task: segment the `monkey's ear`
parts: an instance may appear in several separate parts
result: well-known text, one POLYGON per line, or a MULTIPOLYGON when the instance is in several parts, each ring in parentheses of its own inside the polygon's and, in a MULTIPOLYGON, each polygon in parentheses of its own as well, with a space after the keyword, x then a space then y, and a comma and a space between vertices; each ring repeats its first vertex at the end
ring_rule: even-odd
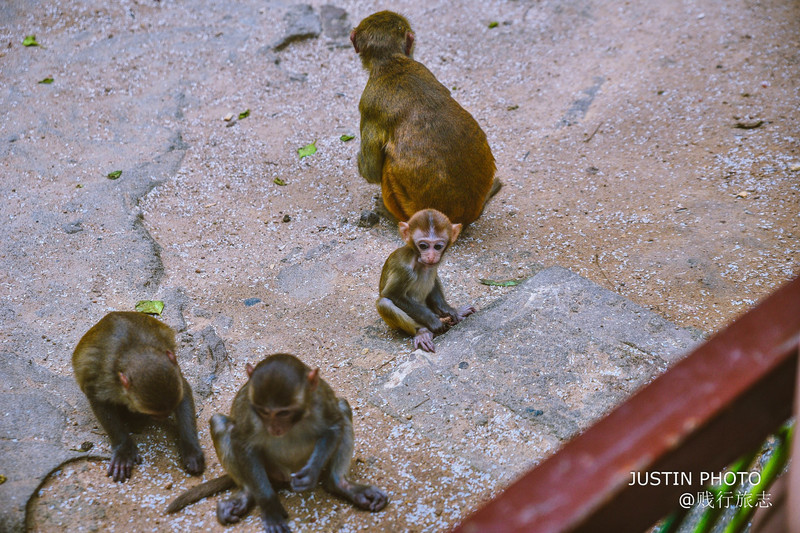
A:
POLYGON ((356 30, 355 28, 351 31, 350 35, 350 39, 357 54, 360 52, 358 46, 356 42, 356 30))
POLYGON ((167 349, 166 354, 168 358, 172 363, 176 365, 178 364, 177 361, 176 356, 174 352, 170 350, 168 350, 167 349))
POLYGON ((251 363, 247 363, 246 367, 246 371, 248 375, 248 377, 251 377, 255 369, 255 368, 251 363))
POLYGON ((316 388, 319 382, 319 368, 317 367, 309 372, 307 377, 309 385, 312 390, 316 388))
POLYGON ((452 235, 451 242, 455 242, 462 229, 462 224, 460 223, 452 225, 452 235))
POLYGON ((122 372, 119 372, 118 375, 121 383, 124 389, 129 389, 131 385, 130 381, 126 375, 122 372))
POLYGON ((405 55, 411 58, 412 54, 412 50, 415 37, 414 32, 406 32, 405 55))
POLYGON ((398 225, 399 231, 401 237, 404 241, 409 242, 410 240, 409 226, 408 223, 400 221, 398 225))

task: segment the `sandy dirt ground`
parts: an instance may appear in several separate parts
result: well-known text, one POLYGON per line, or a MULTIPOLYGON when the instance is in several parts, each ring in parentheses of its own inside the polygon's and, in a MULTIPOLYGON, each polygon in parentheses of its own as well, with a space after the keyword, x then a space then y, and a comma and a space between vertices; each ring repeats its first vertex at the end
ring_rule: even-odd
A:
MULTIPOLYGON (((363 388, 411 352, 410 341, 382 324, 373 307, 382 261, 400 242, 394 226, 384 219, 371 229, 357 226, 362 210, 373 208, 378 189, 357 176, 358 100, 367 78, 346 39, 321 36, 271 50, 286 28, 283 17, 291 3, 142 0, 59 2, 12 2, 0 28, 3 222, 34 233, 43 247, 17 259, 28 266, 3 275, 2 298, 16 303, 17 317, 38 314, 36 336, 12 329, 0 338, 3 349, 25 351, 25 344, 39 347, 29 358, 59 374, 71 375, 70 354, 81 335, 109 310, 131 309, 137 300, 179 290, 184 298, 181 363, 190 377, 197 358, 186 335, 212 325, 225 343, 230 362, 198 402, 200 434, 209 465, 205 479, 221 475, 205 422, 214 412, 225 412, 245 378, 245 365, 279 350, 298 354, 353 404, 357 446, 351 476, 386 488, 392 503, 380 514, 363 513, 319 489, 303 494, 280 493, 295 531, 445 531, 509 480, 475 471, 460 458, 369 403, 363 388), (105 206, 86 199, 111 187, 106 173, 149 161, 180 151, 175 169, 130 207, 156 244, 162 267, 155 283, 134 284, 92 261, 126 251, 101 247, 98 238, 114 244, 115 230, 94 221, 105 206), (41 230, 27 218, 40 211, 84 218, 80 233, 41 230), (315 141, 318 153, 300 160, 296 149, 315 141), (32 33, 43 47, 22 47, 22 38, 32 33), (226 123, 222 117, 247 110, 250 116, 226 123)), ((681 325, 713 333, 798 272, 800 157, 800 6, 796 1, 735 0, 640 2, 585 0, 425 2, 411 0, 392 3, 341 1, 352 25, 380 8, 406 13, 417 34, 415 57, 428 66, 486 131, 504 188, 459 240, 440 271, 450 300, 484 307, 514 289, 481 285, 478 280, 522 278, 543 265, 561 265, 681 325)), ((226 529, 214 520, 215 497, 173 516, 162 515, 166 502, 198 481, 181 471, 169 425, 148 427, 138 436, 144 459, 129 482, 117 485, 104 476, 105 459, 74 461, 53 474, 28 508, 32 531, 259 531, 258 514, 226 529)), ((554 443, 532 440, 529 464, 509 467, 510 478, 554 450, 554 443)), ((108 439, 96 428, 95 452, 108 453, 108 439)))

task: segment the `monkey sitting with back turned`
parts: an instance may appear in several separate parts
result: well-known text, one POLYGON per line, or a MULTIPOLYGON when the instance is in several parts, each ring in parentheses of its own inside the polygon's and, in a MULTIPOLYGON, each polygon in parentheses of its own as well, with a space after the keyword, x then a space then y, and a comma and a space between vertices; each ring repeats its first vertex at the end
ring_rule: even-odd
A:
POLYGON ((111 312, 90 329, 80 340, 73 353, 72 360, 76 380, 89 401, 92 410, 110 438, 112 449, 112 456, 107 472, 116 481, 124 481, 130 477, 135 464, 142 462, 136 444, 130 434, 128 423, 132 412, 160 418, 175 414, 178 432, 178 445, 183 466, 191 475, 199 475, 205 470, 205 460, 198 440, 195 417, 195 408, 191 387, 180 372, 175 354, 176 347, 174 330, 153 317, 137 312, 111 312))
POLYGON ((455 223, 468 224, 480 217, 486 203, 502 186, 495 176, 495 161, 483 131, 471 114, 462 107, 426 67, 411 57, 415 37, 407 20, 399 14, 389 11, 380 11, 364 19, 351 33, 351 41, 369 75, 359 103, 361 144, 358 156, 358 172, 368 183, 380 184, 385 207, 398 221, 406 221, 417 211, 427 208, 437 209, 455 223))

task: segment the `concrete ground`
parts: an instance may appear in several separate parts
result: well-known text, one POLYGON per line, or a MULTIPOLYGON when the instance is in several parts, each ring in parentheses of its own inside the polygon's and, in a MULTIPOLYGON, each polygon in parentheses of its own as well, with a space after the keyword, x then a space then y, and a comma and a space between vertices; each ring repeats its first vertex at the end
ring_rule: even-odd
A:
POLYGON ((654 3, 590 0, 420 2, 339 1, 343 13, 317 2, 166 0, 75 1, 7 0, 0 8, 0 355, 0 531, 28 528, 37 531, 259 531, 257 515, 226 529, 214 520, 215 497, 166 518, 165 503, 197 481, 180 470, 170 424, 143 427, 137 436, 145 458, 128 483, 116 484, 103 475, 110 446, 71 376, 70 354, 81 335, 109 310, 131 310, 139 299, 164 299, 164 320, 179 332, 179 362, 195 390, 208 478, 221 474, 205 423, 214 412, 225 412, 245 377, 244 366, 276 351, 292 351, 312 366, 355 407, 356 451, 351 476, 386 488, 392 503, 377 515, 360 512, 321 491, 282 495, 295 531, 443 531, 657 372, 702 332, 715 332, 798 272, 800 161, 800 3, 792 1, 669 1, 654 3), (485 129, 505 186, 450 252, 440 274, 452 303, 474 303, 481 311, 440 339, 441 355, 421 366, 408 338, 387 328, 373 308, 384 258, 401 243, 394 226, 384 219, 370 229, 357 225, 362 211, 373 207, 378 190, 357 175, 358 100, 367 78, 346 37, 350 28, 372 12, 389 7, 407 15, 416 33, 415 58, 426 64, 485 129), (596 342, 600 323, 575 321, 588 300, 569 301, 576 287, 598 297, 591 310, 605 312, 610 324, 637 324, 633 316, 607 307, 611 301, 658 326, 645 339, 596 342), (541 300, 567 316, 533 304, 530 324, 560 323, 551 336, 541 327, 534 343, 514 335, 528 321, 507 309, 526 289, 540 295, 565 294, 564 300, 541 300), (390 393, 414 377, 412 369, 433 369, 425 378, 456 396, 420 398, 408 412, 390 393), (523 287, 486 286, 479 279, 521 279, 540 272, 523 287), (460 357, 459 345, 481 336, 479 349, 460 357), (668 332, 660 351, 638 345, 668 332), (299 159, 297 149, 316 140, 317 154, 299 159), (564 359, 548 359, 547 343, 557 344, 564 359), (434 417, 451 417, 459 423, 443 430, 434 417), (40 46, 22 46, 31 34, 40 46))

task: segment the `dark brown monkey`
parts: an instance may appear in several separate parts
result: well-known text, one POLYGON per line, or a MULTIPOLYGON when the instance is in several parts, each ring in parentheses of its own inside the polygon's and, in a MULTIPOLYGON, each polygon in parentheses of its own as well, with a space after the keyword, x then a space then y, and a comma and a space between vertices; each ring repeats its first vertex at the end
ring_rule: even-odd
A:
POLYGON ((381 184, 384 206, 398 221, 406 221, 419 210, 433 208, 443 212, 455 223, 468 224, 479 218, 488 199, 499 190, 501 183, 495 177, 495 162, 484 133, 474 118, 453 99, 449 92, 424 65, 412 59, 414 35, 405 17, 389 11, 381 11, 364 19, 351 33, 351 42, 370 76, 359 103, 361 144, 358 160, 358 172, 370 183, 381 184))
POLYGON ((376 304, 378 312, 390 327, 402 330, 413 336, 414 347, 434 353, 433 334, 443 333, 448 326, 456 324, 477 310, 472 306, 465 306, 457 310, 450 306, 445 300, 441 283, 436 270, 447 248, 456 239, 462 228, 462 224, 454 224, 442 213, 433 209, 426 209, 416 213, 406 222, 399 222, 399 231, 406 245, 394 251, 386 260, 381 275, 379 288, 380 294, 376 304))
POLYGON ((258 505, 265 530, 270 533, 288 532, 287 513, 277 497, 273 484, 287 485, 296 492, 312 489, 321 477, 325 489, 352 502, 361 509, 379 511, 388 503, 387 495, 375 486, 352 483, 346 478, 353 452, 352 412, 346 400, 338 398, 326 382, 319 377, 319 368, 312 370, 293 355, 273 353, 254 367, 247 365, 249 380, 239 391, 234 400, 230 418, 216 413, 211 420, 212 435, 219 460, 228 474, 190 489, 170 504, 167 512, 175 512, 185 505, 226 488, 235 482, 240 490, 231 498, 217 503, 217 518, 222 525, 237 522, 247 514, 254 504, 258 505))
POLYGON ((111 312, 90 329, 80 340, 73 353, 72 362, 78 384, 89 400, 92 410, 109 436, 112 447, 112 456, 107 472, 116 481, 124 481, 130 477, 135 464, 142 462, 135 443, 126 424, 131 413, 140 413, 162 419, 174 413, 177 424, 179 450, 184 468, 192 475, 199 475, 205 470, 205 460, 198 441, 195 417, 195 409, 191 387, 180 372, 175 354, 176 345, 174 331, 168 326, 153 317, 137 312, 111 312))

